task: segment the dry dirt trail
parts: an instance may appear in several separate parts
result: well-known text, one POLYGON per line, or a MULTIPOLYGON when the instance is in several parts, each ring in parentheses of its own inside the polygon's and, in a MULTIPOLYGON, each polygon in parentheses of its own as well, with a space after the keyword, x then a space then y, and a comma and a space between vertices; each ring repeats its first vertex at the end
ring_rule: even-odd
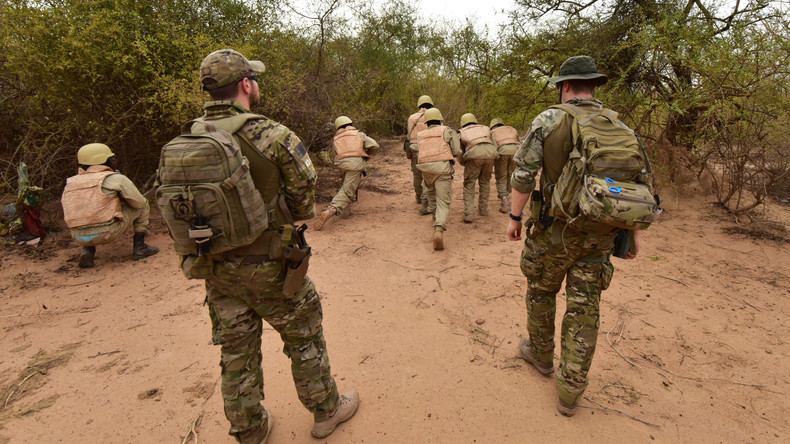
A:
MULTIPOLYGON (((576 417, 566 419, 557 413, 555 383, 516 358, 518 337, 525 334, 525 280, 518 266, 522 243, 505 241, 506 216, 497 212, 493 198, 489 215, 471 224, 462 223, 461 168, 456 171, 451 219, 444 252, 432 251, 430 217, 418 216, 410 188, 411 174, 397 141, 386 141, 381 154, 373 160, 350 219, 333 218, 321 232, 307 232, 315 253, 309 270, 323 299, 325 331, 333 370, 341 390, 358 389, 362 404, 357 416, 324 441, 332 443, 789 442, 790 345, 790 256, 786 245, 725 234, 722 224, 703 200, 666 199, 665 213, 643 237, 641 257, 633 261, 615 260, 615 279, 603 296, 601 329, 589 387, 576 417)), ((219 348, 211 346, 202 282, 186 280, 180 272, 162 221, 155 217, 151 243, 162 248, 161 254, 136 262, 131 261, 131 238, 98 249, 96 269, 80 270, 75 262, 79 249, 63 231, 37 247, 0 247, 0 443, 180 443, 193 425, 200 443, 230 443, 219 390, 219 348)), ((266 403, 276 418, 270 443, 310 443, 311 415, 299 404, 278 335, 268 326, 263 333, 266 403)), ((323 210, 338 183, 337 172, 323 168, 319 210, 323 210)))

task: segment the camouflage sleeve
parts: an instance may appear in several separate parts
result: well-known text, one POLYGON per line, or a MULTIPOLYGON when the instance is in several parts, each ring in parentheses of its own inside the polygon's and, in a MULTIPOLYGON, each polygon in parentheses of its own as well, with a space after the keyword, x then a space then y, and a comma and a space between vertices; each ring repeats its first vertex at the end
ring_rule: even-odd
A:
POLYGON ((544 111, 534 119, 528 132, 523 141, 521 146, 514 156, 515 169, 511 177, 512 188, 524 194, 530 194, 535 187, 537 174, 543 165, 543 143, 548 134, 558 126, 562 119, 564 112, 553 108, 544 111))
POLYGON ((248 134, 258 150, 273 161, 279 168, 281 176, 280 191, 284 196, 286 204, 295 220, 304 220, 313 217, 315 213, 315 191, 317 175, 306 148, 298 136, 286 127, 275 122, 263 120, 254 123, 254 127, 249 130, 248 134))

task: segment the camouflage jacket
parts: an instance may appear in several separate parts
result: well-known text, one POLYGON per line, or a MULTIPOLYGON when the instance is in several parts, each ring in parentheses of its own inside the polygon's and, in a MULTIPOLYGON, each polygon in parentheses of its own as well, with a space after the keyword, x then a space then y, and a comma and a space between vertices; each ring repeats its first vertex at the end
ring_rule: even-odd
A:
MULTIPOLYGON (((541 181, 541 189, 548 183, 555 183, 567 160, 572 147, 571 137, 572 119, 566 112, 559 109, 549 108, 541 113, 533 120, 530 129, 521 146, 514 156, 515 169, 511 178, 512 188, 524 194, 530 194, 536 185, 537 174, 542 168, 541 181)), ((585 108, 603 109, 603 103, 593 98, 587 99, 575 98, 566 102, 585 108)))
MULTIPOLYGON (((315 191, 317 175, 306 149, 297 135, 283 125, 262 116, 261 119, 248 121, 239 131, 244 133, 254 146, 255 152, 276 164, 280 174, 280 183, 275 185, 283 195, 287 206, 295 220, 306 220, 315 216, 315 191)), ((248 112, 239 102, 217 101, 209 101, 204 104, 204 119, 209 120, 221 119, 248 112)), ((251 164, 251 173, 255 183, 266 199, 270 178, 262 176, 255 168, 255 159, 249 159, 251 164)))

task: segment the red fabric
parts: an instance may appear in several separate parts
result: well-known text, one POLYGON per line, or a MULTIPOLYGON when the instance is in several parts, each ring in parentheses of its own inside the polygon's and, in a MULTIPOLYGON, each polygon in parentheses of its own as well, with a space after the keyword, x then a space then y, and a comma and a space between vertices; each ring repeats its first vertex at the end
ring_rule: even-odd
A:
POLYGON ((25 206, 25 210, 23 216, 23 225, 26 230, 31 234, 39 237, 43 239, 46 237, 47 233, 42 224, 40 218, 40 211, 31 207, 25 206))

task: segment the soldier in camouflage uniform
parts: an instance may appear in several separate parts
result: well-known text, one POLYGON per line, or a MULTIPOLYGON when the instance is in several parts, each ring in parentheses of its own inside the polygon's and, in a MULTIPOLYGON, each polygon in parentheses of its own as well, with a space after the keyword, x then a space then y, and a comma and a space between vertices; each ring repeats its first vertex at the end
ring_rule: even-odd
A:
MULTIPOLYGON (((552 223, 550 219, 539 225, 526 239, 521 259, 521 270, 529 280, 526 301, 528 316, 527 329, 530 337, 521 339, 519 346, 521 356, 542 374, 548 376, 553 373, 556 296, 566 278, 567 308, 562 320, 561 350, 557 379, 559 400, 558 409, 563 415, 572 416, 575 412, 577 402, 587 386, 587 378, 595 349, 599 324, 599 305, 601 292, 609 286, 614 270, 609 259, 616 233, 600 234, 574 231, 557 220, 552 223)), ((544 193, 542 205, 544 215, 550 203, 550 194, 545 191, 556 183, 570 151, 572 117, 562 110, 550 108, 540 114, 532 123, 529 133, 514 158, 516 167, 511 179, 513 194, 507 235, 510 240, 516 241, 521 239, 523 211, 536 184, 536 174, 542 169, 540 189, 544 193)), ((593 97, 595 87, 607 82, 607 76, 597 71, 594 60, 586 55, 568 58, 562 65, 559 76, 549 79, 561 91, 561 103, 570 103, 580 107, 599 110, 604 105, 593 97)))
MULTIPOLYGON (((250 173, 265 202, 280 201, 270 211, 270 227, 253 244, 217 255, 181 256, 181 267, 187 277, 205 279, 209 312, 212 322, 214 343, 221 345, 222 391, 226 416, 231 424, 229 433, 242 443, 264 443, 267 439, 274 421, 271 412, 261 406, 263 387, 261 337, 264 319, 279 333, 284 344, 283 352, 290 358, 292 374, 299 400, 314 416, 313 436, 320 438, 328 436, 338 424, 351 418, 359 407, 359 396, 354 390, 340 396, 331 373, 322 327, 322 307, 314 283, 306 276, 300 290, 290 297, 284 295, 284 258, 270 259, 271 252, 277 250, 282 230, 292 232, 294 220, 306 220, 314 216, 316 174, 305 148, 297 136, 285 126, 261 116, 247 121, 234 135, 250 165, 250 173)), ((226 48, 209 54, 200 65, 200 79, 213 100, 205 103, 203 119, 222 129, 237 115, 245 113, 260 100, 257 75, 266 69, 261 61, 249 61, 240 53, 226 48)))
POLYGON ((314 230, 320 230, 328 220, 335 215, 340 214, 348 208, 347 215, 350 211, 350 205, 357 200, 358 188, 362 180, 367 174, 365 170, 366 166, 366 159, 378 151, 379 146, 376 141, 354 127, 350 118, 346 116, 340 116, 335 121, 336 134, 333 143, 334 166, 342 171, 343 181, 341 188, 327 208, 313 225, 314 230))

